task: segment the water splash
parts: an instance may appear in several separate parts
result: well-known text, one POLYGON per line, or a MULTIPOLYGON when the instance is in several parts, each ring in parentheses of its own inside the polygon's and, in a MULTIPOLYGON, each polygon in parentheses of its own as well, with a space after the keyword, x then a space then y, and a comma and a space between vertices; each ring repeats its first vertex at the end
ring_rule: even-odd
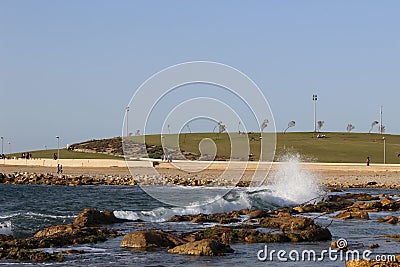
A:
POLYGON ((322 188, 318 185, 316 176, 309 171, 302 168, 300 164, 301 162, 299 154, 289 154, 284 156, 281 160, 283 163, 279 165, 276 172, 272 176, 271 183, 269 187, 273 196, 282 198, 297 204, 303 203, 317 198, 323 194, 322 188))

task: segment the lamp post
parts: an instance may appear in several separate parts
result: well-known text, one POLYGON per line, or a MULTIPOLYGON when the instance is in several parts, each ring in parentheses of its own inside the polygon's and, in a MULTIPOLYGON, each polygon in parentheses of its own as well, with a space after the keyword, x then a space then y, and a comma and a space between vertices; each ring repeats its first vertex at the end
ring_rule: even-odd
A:
POLYGON ((382 137, 384 147, 383 162, 385 165, 386 163, 386 138, 384 137, 382 137))
POLYGON ((5 154, 4 153, 4 138, 2 135, 1 139, 2 145, 1 155, 5 154))
POLYGON ((317 95, 315 94, 313 94, 313 99, 312 99, 314 103, 314 133, 316 133, 317 124, 316 119, 316 111, 317 95))
POLYGON ((57 160, 59 160, 60 156, 60 150, 59 152, 60 144, 60 137, 58 136, 56 136, 57 142, 57 160))
POLYGON ((9 154, 11 160, 11 142, 8 142, 9 148, 9 154))
POLYGON ((128 121, 129 107, 130 106, 126 107, 126 135, 128 138, 129 134, 128 121))

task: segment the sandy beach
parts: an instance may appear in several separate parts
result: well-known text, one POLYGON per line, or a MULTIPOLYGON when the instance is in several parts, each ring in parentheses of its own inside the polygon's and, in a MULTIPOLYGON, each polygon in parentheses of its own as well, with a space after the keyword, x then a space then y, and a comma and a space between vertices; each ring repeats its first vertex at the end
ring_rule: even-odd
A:
MULTIPOLYGON (((361 164, 317 163, 300 163, 296 165, 299 170, 309 172, 318 181, 322 184, 334 187, 362 187, 372 182, 375 186, 385 188, 400 188, 400 165, 388 164, 387 165, 379 164, 368 166, 361 164)), ((163 176, 196 177, 197 179, 216 178, 223 173, 227 165, 227 162, 221 162, 213 163, 208 169, 197 172, 191 172, 179 170, 176 166, 169 163, 162 162, 154 168, 150 167, 143 167, 143 163, 137 162, 137 166, 132 166, 133 175, 152 175, 156 172, 163 176)), ((102 177, 106 176, 121 177, 127 177, 131 175, 127 167, 116 167, 125 165, 125 161, 119 161, 115 164, 116 161, 104 163, 99 163, 99 160, 90 160, 91 164, 86 163, 84 167, 79 167, 72 165, 68 166, 68 163, 63 165, 64 173, 68 175, 102 177)), ((0 165, 0 173, 21 173, 25 172, 32 173, 49 173, 56 174, 56 167, 38 166, 27 161, 27 164, 16 165, 10 164, 7 161, 0 165)), ((255 169, 257 165, 250 162, 242 176, 242 180, 247 181, 252 178, 255 169)), ((275 175, 275 173, 287 163, 272 163, 270 171, 267 180, 275 175)), ((235 178, 239 175, 241 175, 241 171, 233 169, 227 172, 229 177, 235 178)), ((268 168, 264 165, 262 169, 268 168)))

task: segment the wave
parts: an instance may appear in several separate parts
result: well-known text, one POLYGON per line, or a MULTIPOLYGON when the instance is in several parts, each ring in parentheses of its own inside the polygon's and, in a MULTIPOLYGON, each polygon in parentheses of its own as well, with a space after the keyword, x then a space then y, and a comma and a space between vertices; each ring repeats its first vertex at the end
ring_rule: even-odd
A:
MULTIPOLYGON (((291 206, 307 202, 311 200, 317 201, 324 193, 316 181, 316 177, 312 173, 300 168, 300 155, 288 155, 284 158, 285 164, 280 165, 270 180, 270 184, 261 187, 245 188, 242 189, 236 188, 232 190, 225 195, 216 195, 210 193, 214 189, 202 188, 198 189, 203 195, 209 192, 210 198, 206 205, 199 205, 199 203, 194 202, 187 206, 168 208, 162 207, 147 211, 136 211, 118 210, 114 211, 115 216, 119 218, 134 220, 141 220, 153 222, 161 222, 167 220, 175 215, 197 214, 202 213, 207 214, 225 212, 247 208, 258 209, 272 209, 285 206, 291 206)), ((185 187, 178 188, 182 196, 194 196, 196 188, 185 187), (188 194, 189 191, 194 193, 188 194)), ((176 190, 165 193, 177 194, 176 190)), ((159 190, 168 191, 168 187, 159 190)))
POLYGON ((12 232, 12 222, 10 221, 2 221, 4 222, 0 222, 0 234, 11 234, 12 232))
POLYGON ((55 215, 39 213, 31 212, 27 212, 23 213, 19 212, 20 213, 16 213, 4 215, 0 215, 0 219, 9 219, 22 216, 29 217, 40 217, 44 218, 61 219, 73 218, 76 216, 70 215, 55 215))

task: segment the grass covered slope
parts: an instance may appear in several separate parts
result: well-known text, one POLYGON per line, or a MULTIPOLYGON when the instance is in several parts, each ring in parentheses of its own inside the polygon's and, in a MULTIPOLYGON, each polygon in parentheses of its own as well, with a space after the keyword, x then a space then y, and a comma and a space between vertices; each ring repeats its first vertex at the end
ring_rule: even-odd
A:
MULTIPOLYGON (((400 152, 400 135, 388 135, 357 133, 324 133, 327 138, 315 138, 313 133, 277 133, 277 143, 276 148, 275 161, 279 161, 282 156, 289 153, 299 153, 305 161, 315 162, 358 163, 364 163, 368 155, 371 159, 371 163, 383 163, 383 142, 382 137, 386 137, 386 163, 396 163, 400 164, 400 157, 397 156, 400 152)), ((87 158, 110 159, 120 158, 122 155, 122 146, 120 137, 100 140, 93 140, 72 145, 76 151, 68 151, 62 148, 60 157, 65 159, 74 158, 86 159, 87 158)), ((199 145, 202 140, 206 138, 212 139, 217 148, 217 155, 216 160, 225 160, 230 158, 231 149, 231 145, 229 137, 227 133, 220 134, 212 133, 184 133, 179 136, 179 140, 180 148, 186 158, 194 160, 199 158, 200 154, 199 149, 199 145)), ((149 135, 147 136, 129 137, 133 139, 145 139, 148 155, 153 158, 159 158, 163 152, 161 145, 161 135, 149 135)), ((248 137, 250 144, 250 153, 254 153, 254 160, 258 160, 261 142, 259 133, 250 133, 248 137)), ((54 153, 58 150, 43 150, 31 152, 34 158, 52 158, 54 153)), ((264 138, 272 138, 271 134, 266 134, 264 138)), ((237 133, 232 134, 233 138, 237 138, 237 133)))

